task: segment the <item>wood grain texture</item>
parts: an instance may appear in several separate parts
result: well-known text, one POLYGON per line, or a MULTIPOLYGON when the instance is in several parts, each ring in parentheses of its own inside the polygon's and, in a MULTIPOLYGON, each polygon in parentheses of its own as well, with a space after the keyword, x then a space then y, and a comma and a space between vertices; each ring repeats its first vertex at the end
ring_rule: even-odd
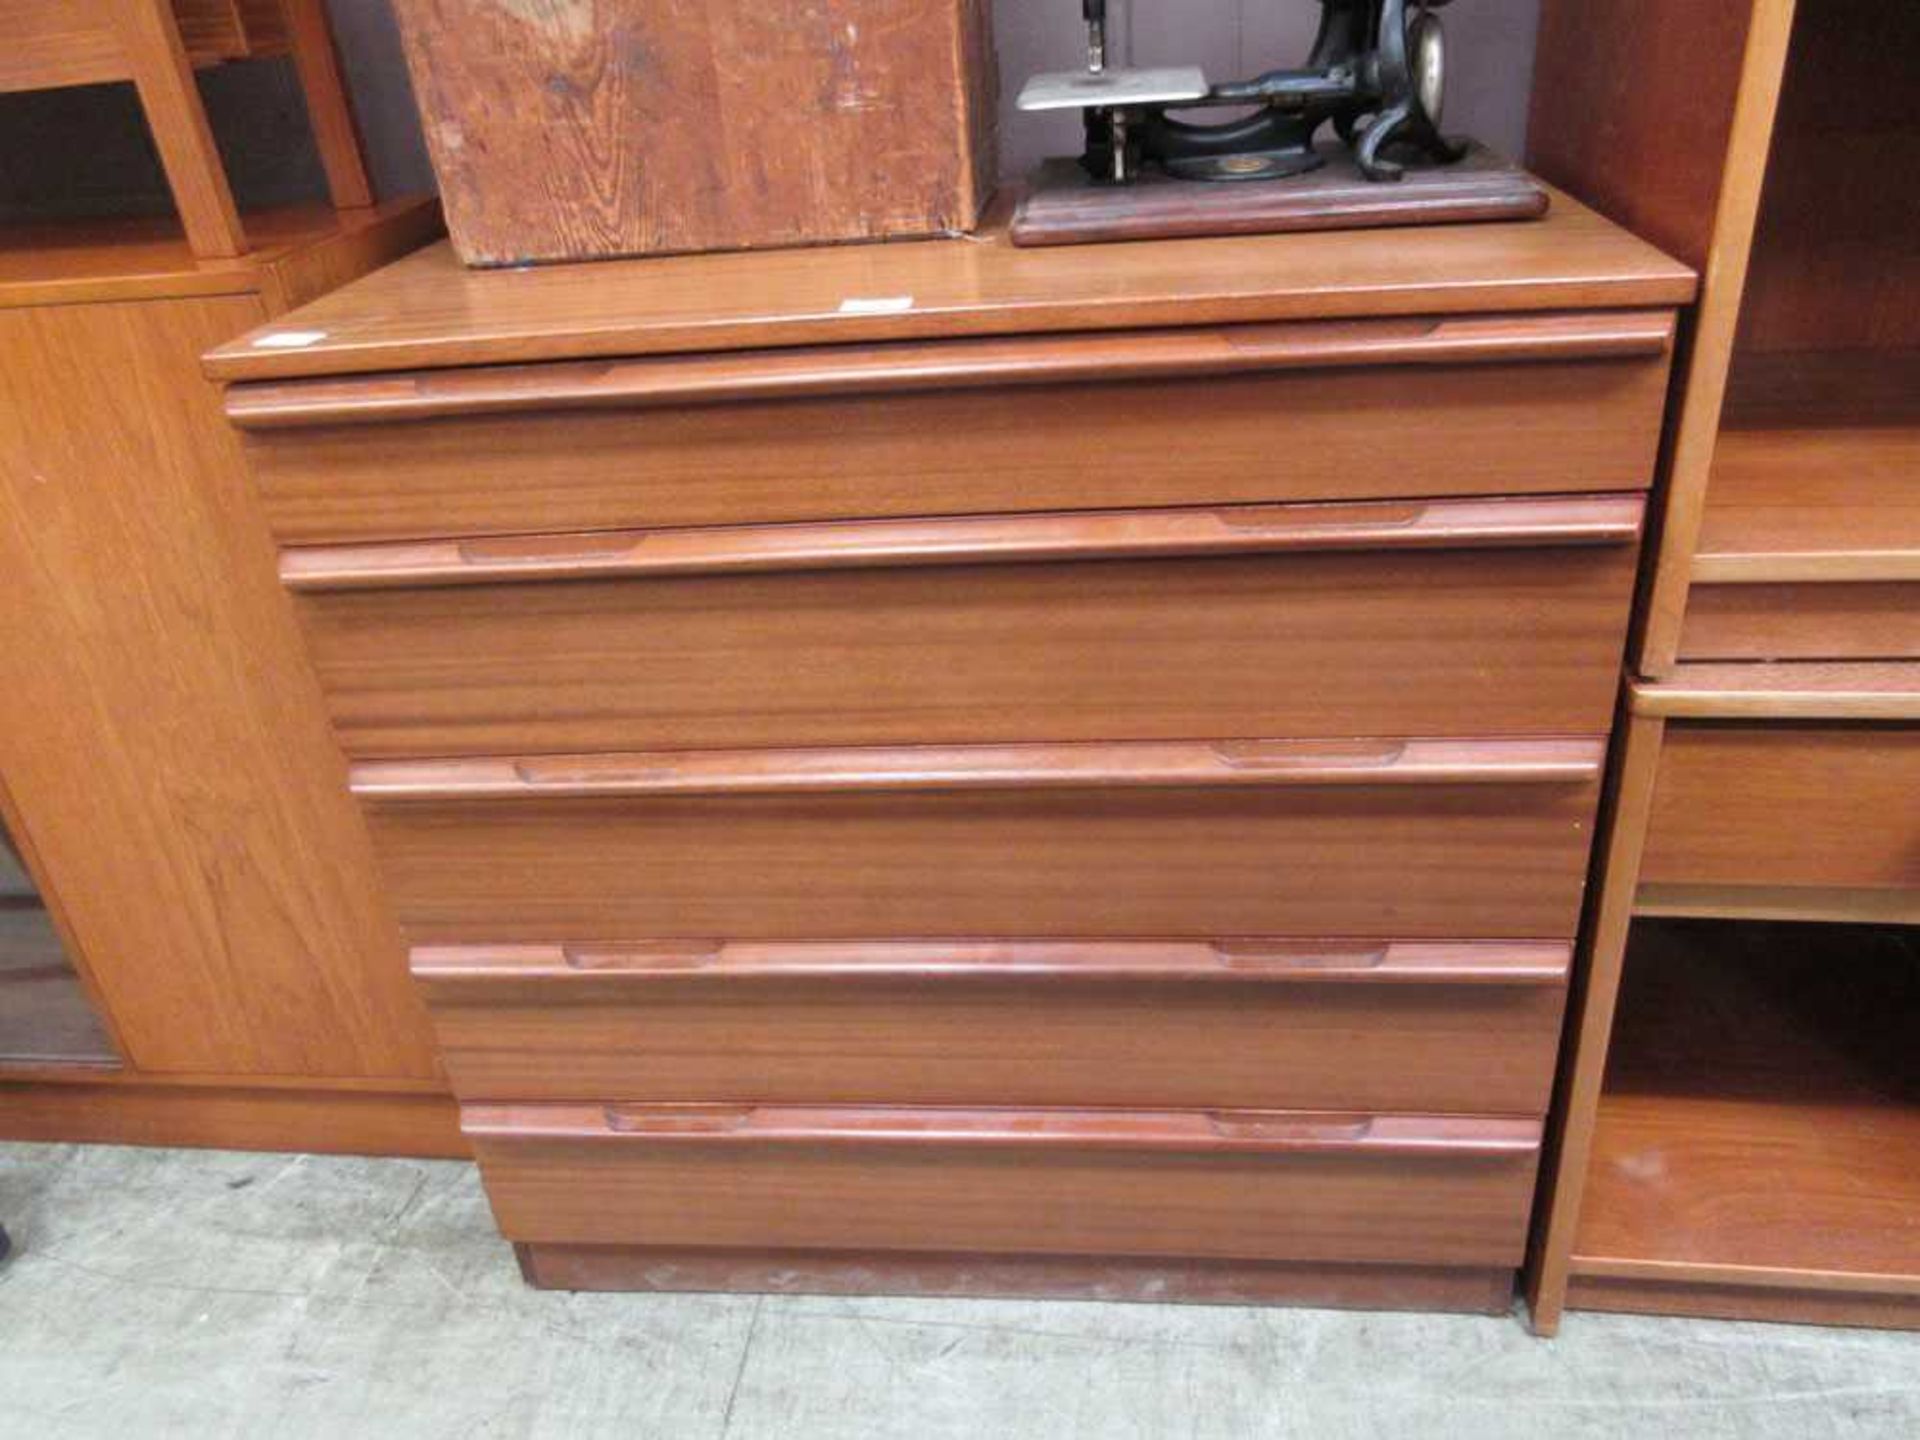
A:
POLYGON ((367 172, 363 147, 324 0, 273 0, 270 8, 283 14, 317 152, 326 176, 330 201, 336 209, 363 209, 375 203, 373 189, 367 172))
POLYGON ((1633 899, 1636 916, 1667 917, 1920 925, 1920 889, 1866 889, 1835 886, 1709 884, 1642 884, 1633 899))
POLYGON ((433 238, 439 232, 438 209, 431 200, 409 197, 383 203, 369 210, 343 213, 316 206, 280 207, 246 214, 250 253, 233 259, 205 260, 194 257, 176 220, 170 217, 116 217, 10 224, 0 234, 0 309, 37 305, 242 294, 262 294, 269 315, 303 302, 433 238))
POLYGON ((471 5, 460 0, 401 0, 395 7, 455 245, 468 264, 488 265, 945 234, 970 230, 994 180, 993 114, 996 83, 987 0, 833 0, 810 4, 709 0, 599 0, 572 4, 471 5))
POLYGON ((0 0, 0 31, 8 36, 7 46, 0 50, 0 93, 98 83, 128 77, 126 56, 105 0, 0 0))
MULTIPOLYGON (((1528 164, 1543 176, 1696 268, 1707 267, 1712 254, 1724 172, 1747 137, 1734 133, 1733 118, 1754 2, 1702 5, 1683 0, 1542 0, 1527 140, 1528 164), (1659 60, 1686 55, 1687 64, 1659 64, 1659 60)), ((1764 161, 1765 131, 1757 142, 1764 161)))
POLYGON ((1346 147, 1332 141, 1322 146, 1322 167, 1272 183, 1228 184, 1180 179, 1149 169, 1124 187, 1090 177, 1076 159, 1047 161, 1021 199, 1010 224, 1013 241, 1020 246, 1074 245, 1185 236, 1211 236, 1535 220, 1546 213, 1550 201, 1545 189, 1513 164, 1479 148, 1451 166, 1409 168, 1397 184, 1382 185, 1364 177, 1346 147))
POLYGON ((1621 166, 1612 128, 1589 130, 1595 141, 1567 179, 1581 194, 1613 194, 1608 212, 1666 237, 1702 271, 1699 307, 1683 368, 1667 453, 1667 502, 1659 519, 1657 560, 1646 589, 1633 650, 1639 672, 1658 677, 1677 663, 1679 635, 1713 462, 1787 53, 1795 0, 1752 0, 1738 6, 1692 6, 1665 0, 1621 0, 1633 10, 1634 25, 1613 32, 1608 64, 1577 81, 1584 49, 1580 37, 1596 16, 1563 2, 1546 28, 1562 38, 1536 92, 1557 133, 1575 133, 1595 113, 1635 129, 1639 146, 1659 146, 1663 163, 1621 166), (1647 53, 1699 55, 1718 59, 1673 68, 1639 62, 1647 53), (1744 38, 1694 47, 1700 27, 1740 27, 1744 38), (1687 157, 1689 137, 1704 135, 1708 141, 1677 167, 1665 163, 1670 147, 1687 157))
POLYGON ((1693 1278, 1707 1285, 1920 1297, 1920 1253, 1911 1236, 1920 1162, 1920 1113, 1914 1105, 1916 1074, 1908 1026, 1916 991, 1912 944, 1899 933, 1848 927, 1740 927, 1672 924, 1645 928, 1629 965, 1607 1094, 1601 1106, 1588 1193, 1576 1249, 1576 1271, 1644 1280, 1693 1278))
MULTIPOLYGON (((1108 384, 1091 383, 656 408, 552 411, 371 426, 344 423, 252 433, 248 453, 276 535, 286 544, 410 538, 1149 506, 1643 490, 1652 480, 1668 368, 1663 358, 1422 367, 1367 366, 1108 384), (1312 454, 1312 466, 1275 462, 1312 454)), ((1040 356, 1055 342, 1020 342, 1040 356)))
POLYGON ((437 1095, 285 1088, 255 1089, 239 1084, 87 1084, 74 1077, 17 1082, 0 1076, 0 1138, 14 1141, 199 1147, 468 1159, 472 1150, 459 1132, 455 1105, 437 1095))
POLYGON ((517 536, 495 540, 427 541, 348 547, 298 547, 281 552, 282 582, 296 592, 625 577, 642 578, 1148 558, 1223 556, 1329 551, 1622 545, 1637 540, 1644 501, 1637 495, 1118 511, 517 536))
POLYGON ((1496 1266, 1518 1259, 1539 1136, 1538 1122, 1244 1112, 1227 1113, 847 1111, 801 1116, 761 1108, 737 1123, 660 1128, 601 1107, 465 1107, 461 1121, 478 1154, 496 1217, 510 1239, 546 1243, 1203 1257, 1496 1266))
POLYGON ((1900 1329, 1920 1329, 1920 1302, 1907 1295, 1866 1295, 1853 1292, 1711 1284, 1689 1277, 1659 1280, 1581 1274, 1573 1278, 1569 1303, 1574 1309, 1765 1322, 1900 1329))
POLYGON ((1896 725, 1753 724, 1686 722, 1669 725, 1661 757, 1641 881, 1649 884, 1831 886, 1892 890, 1920 888, 1920 728, 1896 725))
POLYGON ((1842 720, 1920 720, 1920 666, 1897 663, 1772 663, 1684 664, 1661 682, 1635 684, 1630 695, 1635 713, 1688 718, 1842 720))
POLYGON ((1603 742, 1585 739, 1390 739, 1353 740, 1253 740, 871 747, 614 753, 361 762, 349 771, 352 790, 364 799, 387 803, 704 795, 716 797, 1089 789, 1588 784, 1598 780, 1603 742))
POLYGON ((1694 582, 1858 580, 1920 580, 1920 503, 1910 479, 1920 465, 1920 350, 1859 351, 1742 354, 1735 364, 1692 571, 1694 582))
POLYGON ((124 75, 133 81, 191 250, 197 256, 234 257, 248 249, 232 191, 195 80, 192 65, 167 0, 110 0, 109 8, 125 61, 124 75))
POLYGON ((1324 1308, 1389 1309, 1504 1314, 1512 1307, 1512 1275, 1509 1268, 1431 1267, 1138 1259, 1118 1256, 1078 1257, 668 1249, 657 1247, 523 1245, 516 1246, 528 1283, 553 1290, 925 1296, 1027 1297, 1112 1302, 1309 1305, 1324 1308))
POLYGON ((696 747, 1176 739, 1196 735, 1576 735, 1606 726, 1633 578, 1638 496, 1580 502, 1337 506, 834 525, 460 542, 377 551, 283 552, 282 574, 301 586, 350 579, 492 579, 509 583, 302 593, 297 608, 341 743, 355 758, 696 747), (756 567, 865 565, 878 568, 751 574, 756 567), (1167 559, 1099 560, 1099 556, 1161 552, 1167 559), (1342 553, 1317 549, 1345 544, 1386 547, 1342 553))
POLYGON ((249 430, 582 409, 651 407, 773 399, 1222 375, 1374 365, 1436 365, 1653 358, 1668 352, 1675 322, 1670 311, 1628 311, 1529 315, 1290 322, 1165 331, 1131 331, 1058 337, 1042 345, 1020 337, 850 345, 824 349, 729 352, 608 361, 570 362, 235 385, 228 393, 227 414, 238 427, 249 430))
POLYGON ((654 1101, 834 1105, 884 1098, 889 1104, 1384 1109, 1417 1106, 1456 1113, 1543 1113, 1559 1030, 1568 946, 1245 941, 1177 944, 1168 942, 734 945, 420 948, 413 955, 456 1092, 464 1100, 596 1101, 609 1096, 643 1096, 654 1101))
POLYGON ((1039 938, 1311 933, 1442 938, 1474 933, 1494 938, 1568 937, 1577 913, 1596 788, 1590 783, 1520 785, 1230 785, 1226 787, 781 795, 680 796, 372 802, 368 817, 403 923, 415 941, 599 941, 611 936, 781 938, 1023 935, 1039 938))
POLYGON ((1664 728, 1660 718, 1623 712, 1608 791, 1601 812, 1602 835, 1595 857, 1595 894, 1587 910, 1579 963, 1570 988, 1568 1025, 1557 1087, 1551 1105, 1528 1262, 1523 1279, 1530 1323, 1537 1334, 1556 1334, 1566 1305, 1572 1252, 1582 1209, 1597 1112, 1600 1104, 1664 728))
POLYGON ((1920 12, 1904 0, 1852 0, 1844 6, 1808 2, 1796 14, 1742 322, 1742 347, 1763 351, 1851 348, 1893 349, 1920 346, 1920 274, 1909 238, 1920 229, 1920 198, 1907 186, 1882 183, 1920 141, 1920 117, 1897 97, 1915 81, 1914 55, 1920 50, 1920 12))
POLYGON ((970 240, 654 259, 508 273, 467 271, 448 247, 433 247, 302 312, 296 323, 327 334, 305 349, 266 351, 245 340, 219 348, 208 362, 220 380, 287 378, 422 368, 877 341, 1220 325, 1289 320, 1610 308, 1658 308, 1687 303, 1695 292, 1691 272, 1573 202, 1559 198, 1546 221, 1417 231, 1185 240, 1049 251, 1016 249, 996 225, 970 240))
POLYGON ((1920 585, 1898 581, 1819 582, 1707 584, 1692 586, 1679 639, 1679 657, 1686 661, 1876 661, 1920 661, 1920 585))
POLYGON ((340 768, 314 681, 273 574, 272 549, 247 496, 238 451, 195 367, 199 351, 264 315, 255 298, 0 309, 0 570, 5 633, 35 640, 0 648, 0 764, 46 878, 137 1066, 159 1070, 430 1076, 432 1047, 340 768))

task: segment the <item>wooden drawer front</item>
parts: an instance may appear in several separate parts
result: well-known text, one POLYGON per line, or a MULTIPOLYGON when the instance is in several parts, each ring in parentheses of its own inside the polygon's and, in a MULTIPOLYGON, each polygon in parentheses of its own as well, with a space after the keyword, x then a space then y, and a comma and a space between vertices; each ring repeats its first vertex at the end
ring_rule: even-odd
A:
POLYGON ((445 371, 235 386, 228 412, 243 430, 275 534, 288 543, 1173 504, 1645 489, 1650 482, 1665 398, 1671 314, 1623 313, 1294 323, 1157 332, 858 346, 445 371))
POLYGON ((462 1112, 502 1231, 521 1242, 880 1251, 1142 1255, 1489 1265, 1514 1265, 1521 1258, 1540 1132, 1538 1121, 1251 1112, 991 1111, 689 1107, 466 1106, 462 1112))
POLYGON ((1186 738, 1198 735, 1592 733, 1608 726, 1631 589, 1642 499, 1638 496, 1258 507, 554 537, 288 552, 283 558, 343 744, 357 757, 693 747, 1186 738))
POLYGON ((1641 882, 1648 884, 1894 888, 1920 888, 1920 727, 1896 725, 1673 722, 1668 725, 1661 753, 1641 882))
POLYGON ((421 947, 412 952, 456 1093, 466 1100, 592 1101, 611 1096, 657 1101, 804 1104, 984 1105, 1407 1109, 1465 1113, 1543 1114, 1557 1050, 1569 948, 1565 943, 1243 942, 732 943, 581 946, 421 947))
POLYGON ((1020 936, 1094 937, 1314 934, 1416 937, 1568 938, 1577 916, 1604 741, 1239 742, 706 753, 433 762, 363 762, 353 771, 401 918, 415 941, 592 941, 620 935, 754 939, 1020 936))
POLYGON ((1689 592, 1679 654, 1685 660, 1821 660, 1920 659, 1920 582, 1829 582, 1788 584, 1696 584, 1689 592))

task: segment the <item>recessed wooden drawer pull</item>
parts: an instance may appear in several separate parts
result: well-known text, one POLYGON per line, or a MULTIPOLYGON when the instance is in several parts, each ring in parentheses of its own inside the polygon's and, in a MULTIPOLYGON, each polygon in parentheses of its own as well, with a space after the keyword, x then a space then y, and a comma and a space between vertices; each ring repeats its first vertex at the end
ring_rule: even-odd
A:
POLYGON ((415 372, 360 378, 242 384, 229 388, 226 414, 241 429, 259 430, 323 424, 361 424, 546 410, 679 406, 772 399, 1235 374, 1288 369, 1651 358, 1665 354, 1674 330, 1670 311, 1611 312, 1268 323, 1206 329, 1129 331, 1048 338, 1044 345, 1022 338, 861 345, 415 372))
POLYGON ((1543 1129, 1538 1119, 1512 1117, 1386 1116, 1277 1111, 1014 1110, 870 1107, 839 1107, 468 1105, 462 1111, 463 1131, 477 1138, 706 1144, 862 1144, 1115 1149, 1201 1152, 1334 1153, 1476 1157, 1530 1156, 1537 1150, 1543 1129))
POLYGON ((821 941, 755 942, 680 940, 615 945, 456 945, 415 947, 409 956, 414 977, 432 986, 483 993, 527 982, 678 982, 707 975, 722 980, 787 979, 1095 980, 1170 981, 1560 985, 1566 980, 1572 947, 1563 942, 1447 942, 1244 938, 1212 941, 821 941))
POLYGON ((1266 785, 1571 784, 1597 781, 1606 743, 1599 738, 1486 740, 1153 742, 695 752, 356 763, 351 770, 352 790, 364 798, 386 801, 711 794, 726 795, 835 792, 1266 785))
POLYGON ((288 549, 279 560, 283 582, 295 591, 731 573, 1373 549, 1441 549, 1629 544, 1639 536, 1644 500, 1638 494, 1559 497, 1136 510, 939 519, 889 520, 531 536, 288 549))

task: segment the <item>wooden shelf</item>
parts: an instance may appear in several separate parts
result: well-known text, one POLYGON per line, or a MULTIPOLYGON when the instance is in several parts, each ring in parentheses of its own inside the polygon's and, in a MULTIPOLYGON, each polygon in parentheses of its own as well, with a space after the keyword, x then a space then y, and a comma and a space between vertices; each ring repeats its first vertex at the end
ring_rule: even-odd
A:
POLYGON ((171 217, 123 217, 9 225, 0 229, 0 308, 92 302, 268 293, 281 286, 275 305, 299 302, 325 286, 327 275, 366 268, 347 257, 371 252, 385 258, 402 254, 440 232, 438 203, 415 196, 360 210, 338 211, 319 205, 251 211, 244 218, 254 249, 240 258, 196 259, 178 220, 171 217))
POLYGON ((1735 361, 1723 423, 1711 470, 1703 526, 1691 573, 1696 584, 1920 581, 1920 350, 1862 350, 1740 355, 1735 361))
POLYGON ((1602 1282, 1713 1286, 1714 1292, 1765 1291, 1776 1319, 1782 1293, 1870 1297, 1876 1323, 1890 1323, 1884 1304, 1920 1297, 1920 1076, 1910 1030, 1920 997, 1920 952, 1912 931, 1873 928, 1668 922, 1638 925, 1630 951, 1573 1261, 1574 1275, 1602 1282))
POLYGON ((44 909, 35 904, 0 900, 0 1069, 11 1063, 31 1064, 118 1065, 118 1058, 98 1021, 44 909))
POLYGON ((1887 721, 1920 720, 1920 663, 1891 661, 1879 662, 1684 663, 1662 680, 1633 682, 1630 691, 1631 710, 1639 715, 1703 719, 1809 719, 1887 721))

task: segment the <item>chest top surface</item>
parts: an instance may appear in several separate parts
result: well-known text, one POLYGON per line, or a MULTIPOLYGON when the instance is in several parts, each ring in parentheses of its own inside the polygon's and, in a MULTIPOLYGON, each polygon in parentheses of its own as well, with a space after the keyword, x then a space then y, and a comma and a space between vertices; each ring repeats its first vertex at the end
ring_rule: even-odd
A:
POLYGON ((410 369, 973 336, 1049 335, 1137 328, 1379 316, 1670 306, 1689 302, 1696 288, 1692 271, 1558 192, 1548 218, 1532 222, 1019 249, 1009 243, 1001 217, 967 238, 793 250, 694 255, 503 270, 467 270, 444 243, 429 247, 210 353, 207 370, 220 380, 284 379, 410 369))

